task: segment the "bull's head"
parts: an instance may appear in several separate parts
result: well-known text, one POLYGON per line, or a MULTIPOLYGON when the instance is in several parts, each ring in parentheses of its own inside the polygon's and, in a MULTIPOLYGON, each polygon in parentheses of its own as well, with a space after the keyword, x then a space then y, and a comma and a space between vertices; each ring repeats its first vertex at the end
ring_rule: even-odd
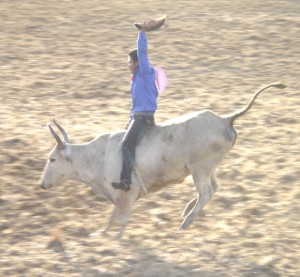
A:
POLYGON ((63 141, 52 127, 50 123, 47 123, 51 133, 57 142, 57 144, 50 153, 42 175, 39 181, 39 185, 43 188, 46 189, 52 185, 55 185, 73 177, 75 173, 72 164, 70 157, 70 146, 68 143, 68 137, 66 132, 54 119, 53 122, 59 130, 63 136, 64 140, 63 141))

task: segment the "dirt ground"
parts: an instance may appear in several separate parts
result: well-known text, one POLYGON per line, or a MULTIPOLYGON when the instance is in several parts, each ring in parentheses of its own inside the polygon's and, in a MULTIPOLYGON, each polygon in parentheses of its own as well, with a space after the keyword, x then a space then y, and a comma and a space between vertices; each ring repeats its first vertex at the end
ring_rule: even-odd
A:
POLYGON ((300 276, 300 188, 299 133, 300 83, 300 1, 296 0, 259 0, 174 1, 92 0, 86 1, 64 0, 4 1, 0 1, 0 136, 0 276, 229 276, 300 276), (180 215, 185 206, 197 193, 190 177, 182 183, 170 186, 137 202, 134 207, 133 216, 122 241, 115 241, 110 237, 88 236, 105 224, 110 211, 110 203, 98 199, 87 185, 71 181, 43 192, 37 185, 48 154, 56 144, 46 125, 54 117, 65 127, 73 143, 87 142, 102 133, 119 131, 124 127, 130 107, 129 74, 127 67, 127 54, 135 45, 137 34, 133 22, 168 14, 167 24, 162 30, 148 34, 149 54, 153 65, 160 65, 166 69, 169 79, 169 88, 160 98, 156 119, 157 123, 187 113, 209 108, 219 114, 229 113, 244 106, 258 88, 269 83, 280 81, 288 86, 285 90, 271 89, 260 95, 250 112, 234 123, 239 135, 236 145, 218 169, 219 190, 187 232, 177 232, 181 220, 180 215))

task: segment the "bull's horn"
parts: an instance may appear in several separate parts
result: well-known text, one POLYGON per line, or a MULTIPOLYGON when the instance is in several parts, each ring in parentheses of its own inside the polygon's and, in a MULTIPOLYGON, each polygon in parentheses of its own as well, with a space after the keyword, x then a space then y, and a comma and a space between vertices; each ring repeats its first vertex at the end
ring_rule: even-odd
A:
POLYGON ((47 125, 50 130, 50 132, 51 132, 53 136, 56 140, 58 144, 58 146, 59 148, 63 148, 64 147, 64 143, 63 142, 55 131, 52 127, 50 123, 50 121, 47 125))
POLYGON ((68 142, 69 138, 68 140, 68 136, 66 132, 63 128, 63 127, 59 125, 57 121, 54 119, 53 120, 54 123, 62 134, 64 138, 65 142, 68 142))

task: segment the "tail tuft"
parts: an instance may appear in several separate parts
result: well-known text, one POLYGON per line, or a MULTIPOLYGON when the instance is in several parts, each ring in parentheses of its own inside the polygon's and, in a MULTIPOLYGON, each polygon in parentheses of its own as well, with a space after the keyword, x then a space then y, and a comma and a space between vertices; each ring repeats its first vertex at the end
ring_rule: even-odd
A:
POLYGON ((284 89, 288 86, 283 85, 285 84, 277 83, 273 83, 272 86, 277 88, 280 89, 284 89))

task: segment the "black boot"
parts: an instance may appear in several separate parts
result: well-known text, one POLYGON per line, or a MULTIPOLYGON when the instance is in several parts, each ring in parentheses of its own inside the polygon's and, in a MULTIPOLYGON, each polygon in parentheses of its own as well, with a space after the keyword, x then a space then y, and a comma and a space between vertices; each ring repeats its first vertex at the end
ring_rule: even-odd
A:
POLYGON ((119 189, 125 191, 129 191, 130 189, 130 182, 128 180, 124 179, 123 179, 118 183, 112 183, 112 187, 115 189, 119 189))

